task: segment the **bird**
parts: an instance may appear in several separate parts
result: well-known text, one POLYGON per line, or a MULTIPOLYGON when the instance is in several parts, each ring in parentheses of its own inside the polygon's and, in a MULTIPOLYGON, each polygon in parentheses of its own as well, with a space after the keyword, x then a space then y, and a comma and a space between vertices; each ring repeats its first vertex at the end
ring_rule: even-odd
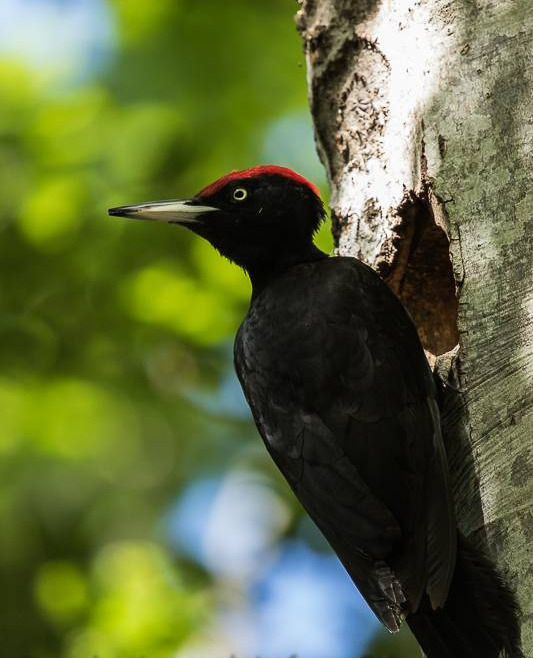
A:
POLYGON ((397 632, 405 619, 428 658, 496 658, 501 654, 514 658, 521 656, 516 604, 512 593, 487 557, 469 545, 457 529, 435 380, 409 312, 372 267, 351 256, 329 256, 314 245, 314 237, 326 214, 318 187, 299 174, 279 165, 262 165, 225 174, 190 198, 143 203, 109 209, 109 215, 182 225, 210 243, 222 255, 245 270, 253 284, 249 309, 235 337, 234 367, 266 449, 309 516, 323 534, 374 614, 389 631, 397 632))

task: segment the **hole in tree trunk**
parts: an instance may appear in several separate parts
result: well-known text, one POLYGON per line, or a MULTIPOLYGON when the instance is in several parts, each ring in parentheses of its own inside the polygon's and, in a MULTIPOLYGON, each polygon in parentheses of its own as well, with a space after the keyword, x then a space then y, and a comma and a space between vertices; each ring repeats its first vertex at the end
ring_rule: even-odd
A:
POLYGON ((417 327, 424 348, 436 357, 451 350, 458 342, 456 284, 449 252, 449 239, 444 229, 436 223, 427 188, 420 193, 407 192, 397 211, 399 222, 394 228, 396 234, 385 246, 377 266, 381 275, 394 292, 398 295, 412 316, 417 327))

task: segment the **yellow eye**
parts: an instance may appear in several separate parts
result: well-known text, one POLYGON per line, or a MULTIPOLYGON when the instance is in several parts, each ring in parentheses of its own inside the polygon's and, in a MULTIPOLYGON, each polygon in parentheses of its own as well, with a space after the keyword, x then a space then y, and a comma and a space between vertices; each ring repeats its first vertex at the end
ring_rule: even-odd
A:
POLYGON ((243 188, 236 188, 233 192, 233 199, 236 201, 242 201, 246 199, 248 195, 247 189, 243 188))

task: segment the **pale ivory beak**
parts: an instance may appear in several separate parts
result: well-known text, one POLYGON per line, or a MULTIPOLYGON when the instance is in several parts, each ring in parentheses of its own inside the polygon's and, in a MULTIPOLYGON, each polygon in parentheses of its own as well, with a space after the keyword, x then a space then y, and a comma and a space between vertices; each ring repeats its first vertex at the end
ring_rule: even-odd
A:
POLYGON ((133 205, 112 208, 108 210, 109 215, 144 220, 149 220, 170 223, 182 224, 195 223, 201 215, 218 210, 220 209, 209 206, 199 205, 196 199, 183 199, 181 200, 172 200, 151 202, 133 205))

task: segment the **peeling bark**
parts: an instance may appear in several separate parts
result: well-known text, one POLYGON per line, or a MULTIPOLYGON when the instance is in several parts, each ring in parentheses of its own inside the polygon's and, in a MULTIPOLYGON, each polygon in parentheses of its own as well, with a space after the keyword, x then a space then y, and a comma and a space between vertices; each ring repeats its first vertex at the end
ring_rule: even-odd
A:
POLYGON ((301 0, 296 20, 305 45, 310 99, 318 150, 330 178, 333 227, 338 253, 360 258, 375 267, 412 313, 429 357, 439 371, 456 383, 445 390, 443 417, 460 527, 463 533, 489 552, 517 593, 523 611, 523 647, 526 655, 533 655, 532 603, 533 587, 528 549, 533 539, 530 440, 533 435, 533 206, 529 183, 532 136, 529 101, 533 84, 532 46, 533 14, 528 0, 359 0, 301 0))

